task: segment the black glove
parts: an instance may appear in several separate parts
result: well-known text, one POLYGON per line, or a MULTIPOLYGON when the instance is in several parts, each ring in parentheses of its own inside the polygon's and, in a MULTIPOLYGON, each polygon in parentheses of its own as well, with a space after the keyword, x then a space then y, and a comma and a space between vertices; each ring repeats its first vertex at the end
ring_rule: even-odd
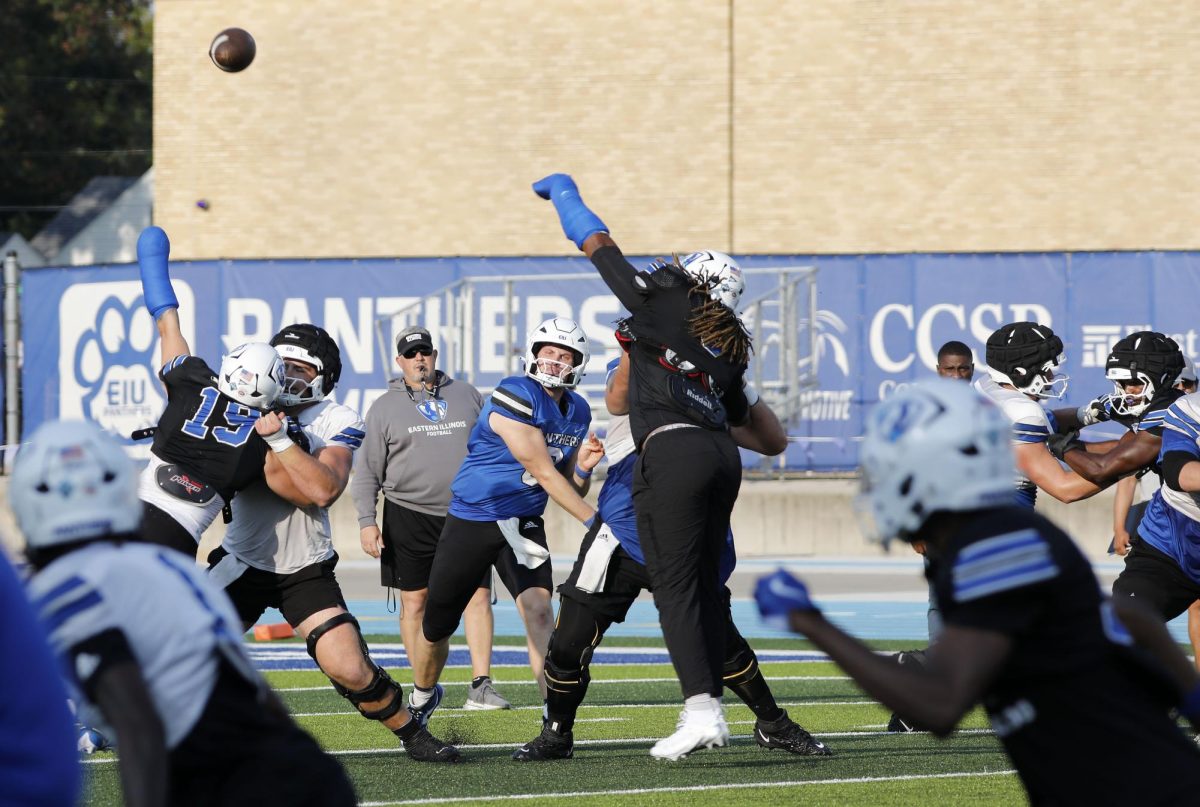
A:
POLYGON ((630 328, 630 319, 626 318, 618 321, 614 334, 622 350, 627 353, 631 352, 635 338, 630 328))
POLYGON ((1078 439, 1079 433, 1076 429, 1062 434, 1055 433, 1050 435, 1047 440, 1047 447, 1052 455, 1058 460, 1063 461, 1066 453, 1073 450, 1085 450, 1082 442, 1078 439))

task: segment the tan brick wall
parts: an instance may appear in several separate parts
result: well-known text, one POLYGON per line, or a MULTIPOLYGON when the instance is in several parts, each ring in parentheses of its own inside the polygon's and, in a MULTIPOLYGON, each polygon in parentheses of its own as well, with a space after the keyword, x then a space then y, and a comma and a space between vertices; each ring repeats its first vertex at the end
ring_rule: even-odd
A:
POLYGON ((1193 90, 1200 54, 1191 44, 1200 28, 1200 6, 1110 0, 1006 3, 718 0, 642 3, 613 0, 507 0, 493 3, 360 0, 158 0, 155 25, 155 219, 169 231, 178 258, 571 254, 549 207, 527 191, 530 181, 551 170, 570 171, 627 251, 658 253, 701 246, 756 253, 1183 248, 1199 247, 1200 99, 1193 90), (224 75, 207 61, 208 42, 227 25, 246 27, 259 41, 256 63, 242 74, 224 75))

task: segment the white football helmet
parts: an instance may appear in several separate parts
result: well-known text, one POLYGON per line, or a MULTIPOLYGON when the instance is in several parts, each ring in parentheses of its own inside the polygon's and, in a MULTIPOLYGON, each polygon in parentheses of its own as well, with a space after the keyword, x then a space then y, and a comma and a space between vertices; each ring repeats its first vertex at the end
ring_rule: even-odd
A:
POLYGON ((143 507, 137 495, 137 476, 134 466, 115 437, 88 421, 46 421, 17 452, 10 487, 10 501, 17 523, 31 549, 42 549, 106 536, 134 533, 139 529, 143 507))
POLYGON ((736 313, 745 288, 744 274, 735 260, 723 253, 710 250, 692 253, 681 260, 681 266, 690 276, 707 286, 710 298, 721 303, 736 313))
POLYGON ((577 387, 584 374, 590 355, 588 339, 579 324, 568 318, 553 318, 544 321, 528 334, 526 353, 526 375, 547 387, 564 387, 570 389, 577 387), (568 365, 558 362, 538 359, 537 354, 541 347, 550 344, 571 350, 574 355, 574 365, 568 365))
POLYGON ((867 516, 874 525, 864 525, 869 539, 885 543, 893 537, 912 541, 926 520, 936 512, 969 510, 1013 503, 1015 468, 1011 445, 1012 425, 1000 410, 965 383, 941 378, 916 383, 876 406, 868 416, 861 451, 862 492, 856 503, 860 515, 867 516))
POLYGON ((260 411, 267 411, 273 406, 285 383, 285 369, 281 358, 276 349, 267 343, 252 342, 237 346, 227 355, 223 357, 218 375, 218 389, 227 396, 247 406, 260 411))

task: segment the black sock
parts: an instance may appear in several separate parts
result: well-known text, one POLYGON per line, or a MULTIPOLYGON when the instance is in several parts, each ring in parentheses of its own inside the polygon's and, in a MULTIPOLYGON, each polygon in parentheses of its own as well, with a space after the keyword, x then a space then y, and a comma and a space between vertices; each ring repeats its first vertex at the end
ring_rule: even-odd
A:
POLYGON ((486 681, 490 680, 490 675, 483 675, 481 676, 477 676, 472 679, 471 688, 477 688, 483 684, 486 681))
POLYGON ((784 710, 778 706, 766 681, 756 664, 753 674, 733 685, 727 679, 725 684, 748 706, 759 720, 766 722, 773 722, 779 720, 784 714, 784 710))
POLYGON ((419 721, 415 719, 411 719, 406 723, 397 729, 393 730, 393 734, 403 741, 411 739, 420 729, 419 721))

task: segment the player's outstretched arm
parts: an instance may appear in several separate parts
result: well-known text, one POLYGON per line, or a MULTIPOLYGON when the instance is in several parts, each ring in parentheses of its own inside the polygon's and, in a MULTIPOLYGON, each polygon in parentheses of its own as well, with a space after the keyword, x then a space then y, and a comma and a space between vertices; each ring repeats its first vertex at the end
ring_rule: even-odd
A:
POLYGON ((1129 550, 1131 538, 1130 534, 1126 528, 1126 521, 1133 502, 1137 481, 1136 477, 1132 475, 1119 480, 1115 487, 1115 492, 1113 508, 1113 551, 1119 556, 1125 556, 1129 550))
POLYGON ((190 349, 181 332, 177 311, 179 303, 172 286, 169 274, 169 258, 170 244, 165 231, 158 227, 151 226, 144 229, 140 235, 137 244, 137 255, 145 305, 154 318, 161 341, 161 367, 165 365, 177 356, 190 354, 190 349))
POLYGON ((1153 656, 1177 684, 1180 703, 1185 703, 1190 695, 1193 700, 1190 710, 1183 710, 1188 718, 1194 722, 1200 721, 1200 680, 1194 665, 1184 654, 1167 631, 1159 614, 1129 598, 1120 598, 1111 600, 1114 612, 1137 644, 1153 656))
POLYGON ((628 414, 629 410, 628 402, 630 359, 628 353, 622 352, 617 366, 608 376, 606 382, 605 401, 606 407, 610 414, 616 416, 628 414))
POLYGON ((1016 464, 1021 473, 1031 480, 1036 486, 1058 500, 1067 503, 1087 498, 1098 493, 1101 487, 1071 471, 1064 469, 1050 452, 1044 443, 1025 443, 1014 447, 1016 464))
POLYGON ((125 804, 135 807, 143 805, 165 805, 167 801, 167 774, 168 765, 165 730, 157 713, 148 687, 137 665, 132 660, 115 663, 99 672, 93 682, 93 700, 113 727, 120 741, 120 772, 125 804))
POLYGON ((591 477, 593 471, 605 454, 605 448, 593 431, 581 445, 576 454, 575 460, 566 476, 571 482, 576 491, 582 496, 586 495, 590 487, 591 477))
POLYGON ((812 601, 804 584, 782 569, 771 575, 760 579, 755 590, 756 603, 768 624, 789 629, 806 637, 825 652, 871 696, 896 712, 930 728, 937 735, 944 736, 952 732, 962 717, 980 698, 1011 652, 1012 642, 1007 636, 996 632, 947 626, 930 652, 928 666, 899 666, 873 651, 826 620, 812 601))
POLYGON ((489 417, 488 424, 503 440, 515 459, 521 464, 555 502, 575 518, 584 523, 590 522, 595 515, 595 509, 582 498, 573 485, 557 470, 547 450, 544 436, 540 429, 530 424, 521 423, 493 412, 489 417))
POLYGON ((1091 444, 1085 450, 1081 444, 1076 444, 1076 450, 1067 450, 1061 458, 1075 473, 1099 486, 1106 486, 1121 478, 1153 463, 1157 457, 1161 446, 1161 438, 1150 432, 1128 432, 1107 451, 1098 453, 1091 444))

